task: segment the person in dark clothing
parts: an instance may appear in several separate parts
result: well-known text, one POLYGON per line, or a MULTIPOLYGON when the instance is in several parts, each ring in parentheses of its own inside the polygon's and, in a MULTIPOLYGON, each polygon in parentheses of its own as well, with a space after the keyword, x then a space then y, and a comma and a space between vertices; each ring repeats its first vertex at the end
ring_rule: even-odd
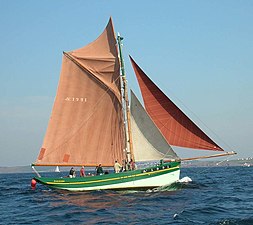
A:
POLYGON ((97 176, 98 175, 102 175, 104 172, 103 173, 103 169, 101 165, 100 163, 96 169, 97 176))
POLYGON ((74 168, 72 167, 69 172, 69 177, 71 178, 76 176, 74 168))

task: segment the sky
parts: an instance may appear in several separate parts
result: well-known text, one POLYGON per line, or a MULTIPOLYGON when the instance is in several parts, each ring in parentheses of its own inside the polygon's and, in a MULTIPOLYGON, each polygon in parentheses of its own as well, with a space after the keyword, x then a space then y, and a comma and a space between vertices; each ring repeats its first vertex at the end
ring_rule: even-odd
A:
MULTIPOLYGON (((140 66, 165 93, 203 130, 217 143, 228 151, 234 150, 239 154, 235 157, 252 157, 253 141, 253 0, 180 0, 176 1, 168 0, 151 1, 147 0, 110 1, 102 0, 87 1, 83 0, 53 0, 36 1, 30 0, 0 0, 0 61, 1 65, 0 74, 0 166, 28 165, 36 160, 43 141, 57 88, 58 80, 61 68, 62 52, 76 49, 86 45, 96 39, 102 33, 111 15, 114 23, 115 31, 120 33, 124 38, 123 51, 129 87, 140 96, 134 73, 129 61, 129 53, 140 66)), ((180 149, 180 156, 189 156, 189 151, 180 149)))

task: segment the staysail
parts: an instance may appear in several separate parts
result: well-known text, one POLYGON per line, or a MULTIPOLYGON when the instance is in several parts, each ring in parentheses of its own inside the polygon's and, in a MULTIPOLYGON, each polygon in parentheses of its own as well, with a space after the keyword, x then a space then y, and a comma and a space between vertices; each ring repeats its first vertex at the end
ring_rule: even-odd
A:
POLYGON ((130 107, 131 113, 131 122, 133 142, 133 150, 136 161, 146 161, 159 160, 164 158, 169 159, 174 159, 178 158, 178 157, 171 147, 167 142, 153 122, 137 98, 131 90, 131 103, 130 107))
POLYGON ((145 108, 148 113, 154 122, 166 139, 170 145, 189 148, 198 149, 218 151, 222 151, 224 150, 213 141, 192 121, 160 90, 143 71, 130 56, 132 65, 134 69, 141 91, 144 102, 145 108))
POLYGON ((40 153, 34 165, 79 165, 94 166, 100 163, 104 166, 112 166, 115 160, 123 160, 123 150, 125 146, 125 141, 123 127, 123 116, 121 102, 120 69, 118 54, 112 20, 111 17, 105 30, 95 41, 84 47, 64 54, 63 57, 62 68, 57 93, 48 127, 40 153))

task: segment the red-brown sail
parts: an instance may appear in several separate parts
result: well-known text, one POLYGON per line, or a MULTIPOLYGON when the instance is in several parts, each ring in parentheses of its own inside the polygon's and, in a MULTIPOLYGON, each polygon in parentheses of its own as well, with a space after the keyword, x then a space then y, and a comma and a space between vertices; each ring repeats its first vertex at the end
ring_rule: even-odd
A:
POLYGON ((134 69, 141 91, 144 102, 145 107, 150 116, 156 125, 160 130, 168 142, 170 144, 175 146, 191 148, 196 149, 211 150, 216 151, 222 151, 224 150, 220 147, 213 141, 195 124, 163 93, 149 78, 135 62, 130 56, 132 65, 134 69))
POLYGON ((43 145, 35 165, 85 165, 94 166, 100 163, 104 166, 112 166, 115 160, 122 160, 125 143, 123 131, 123 117, 121 104, 120 77, 120 71, 117 48, 112 21, 111 18, 103 33, 95 41, 84 47, 64 54, 63 57, 62 69, 57 94, 43 145))

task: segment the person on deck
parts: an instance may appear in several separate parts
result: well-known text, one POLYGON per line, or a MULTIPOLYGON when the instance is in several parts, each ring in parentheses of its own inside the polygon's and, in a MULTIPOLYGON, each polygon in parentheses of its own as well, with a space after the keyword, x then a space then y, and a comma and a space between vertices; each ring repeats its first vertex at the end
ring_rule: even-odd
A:
POLYGON ((130 162, 130 170, 135 170, 136 168, 135 162, 131 159, 130 162))
POLYGON ((74 178, 76 175, 74 168, 72 167, 69 172, 69 176, 70 178, 74 178))
POLYGON ((127 165, 127 160, 123 159, 122 162, 122 166, 120 172, 123 172, 128 170, 127 165))
POLYGON ((123 167, 119 164, 121 163, 116 162, 118 161, 116 160, 114 165, 114 169, 115 173, 119 173, 122 168, 123 167))
POLYGON ((85 176, 85 172, 84 167, 83 165, 80 170, 80 177, 84 177, 85 176))
POLYGON ((97 176, 98 175, 103 175, 104 171, 103 173, 103 169, 101 165, 100 163, 96 169, 97 176))

